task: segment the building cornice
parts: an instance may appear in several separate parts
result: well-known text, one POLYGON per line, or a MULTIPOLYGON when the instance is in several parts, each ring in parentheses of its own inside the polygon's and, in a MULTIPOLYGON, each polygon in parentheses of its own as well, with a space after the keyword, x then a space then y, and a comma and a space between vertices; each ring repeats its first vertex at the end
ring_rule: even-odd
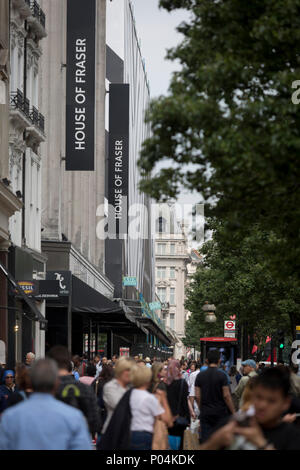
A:
POLYGON ((2 212, 3 212, 9 217, 13 216, 15 212, 17 212, 21 210, 23 206, 23 204, 21 200, 1 181, 0 182, 0 207, 2 212))
MULTIPOLYGON (((100 273, 98 269, 89 261, 78 251, 73 247, 72 243, 67 241, 49 240, 42 240, 42 246, 43 252, 56 253, 67 253, 69 256, 69 270, 75 275, 80 278, 82 273, 73 272, 71 268, 72 260, 79 263, 82 268, 93 277, 94 281, 99 281, 104 288, 109 292, 111 297, 113 296, 114 288, 113 284, 104 274, 100 273)), ((103 294, 103 292, 98 289, 96 285, 92 285, 93 288, 103 294)))
POLYGON ((34 260, 44 264, 47 262, 48 258, 44 253, 38 251, 27 246, 23 246, 22 249, 27 252, 30 253, 34 260))

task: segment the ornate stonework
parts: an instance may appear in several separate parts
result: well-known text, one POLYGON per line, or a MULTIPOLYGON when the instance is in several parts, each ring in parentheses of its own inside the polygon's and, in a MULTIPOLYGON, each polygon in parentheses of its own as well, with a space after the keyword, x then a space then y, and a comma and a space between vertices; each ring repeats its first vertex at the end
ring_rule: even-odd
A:
POLYGON ((24 40, 26 36, 26 32, 23 25, 23 21, 19 23, 16 19, 12 19, 10 24, 11 28, 10 33, 10 37, 11 47, 13 48, 18 47, 18 54, 23 56, 24 52, 24 40))
POLYGON ((28 4, 23 0, 12 0, 12 4, 13 10, 14 15, 18 17, 19 19, 23 21, 27 18, 28 18, 33 15, 32 14, 31 10, 28 4))
POLYGON ((40 48, 36 42, 31 39, 28 39, 27 44, 27 51, 28 55, 27 58, 27 67, 29 70, 32 66, 34 69, 34 73, 38 75, 39 65, 39 60, 42 54, 42 52, 40 48))
POLYGON ((25 152, 26 148, 24 141, 18 140, 17 139, 13 141, 10 141, 9 156, 10 176, 12 179, 13 171, 14 166, 18 171, 22 171, 22 163, 23 153, 25 152))

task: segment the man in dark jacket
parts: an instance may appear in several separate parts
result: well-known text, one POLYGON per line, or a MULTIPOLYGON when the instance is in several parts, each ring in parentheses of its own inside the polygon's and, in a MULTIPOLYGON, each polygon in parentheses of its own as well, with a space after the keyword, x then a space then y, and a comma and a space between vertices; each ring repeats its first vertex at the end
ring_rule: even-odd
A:
POLYGON ((56 398, 72 406, 81 410, 86 418, 89 426, 90 433, 94 437, 95 433, 100 432, 101 424, 100 411, 97 404, 96 396, 92 387, 85 385, 78 381, 76 381, 72 373, 71 356, 66 347, 62 346, 54 346, 48 353, 48 357, 52 359, 57 363, 59 370, 59 377, 60 383, 56 393, 56 398))

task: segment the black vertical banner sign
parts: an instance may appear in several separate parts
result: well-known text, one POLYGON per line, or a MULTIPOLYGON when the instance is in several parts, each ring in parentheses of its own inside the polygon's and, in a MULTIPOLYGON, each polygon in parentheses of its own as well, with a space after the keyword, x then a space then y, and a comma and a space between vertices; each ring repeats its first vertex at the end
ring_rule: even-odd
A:
POLYGON ((127 235, 128 217, 128 184, 129 162, 129 84, 110 84, 109 99, 109 158, 108 181, 109 222, 108 224, 109 238, 122 238, 127 235))
POLYGON ((94 171, 94 150, 95 128, 95 42, 96 0, 67 0, 67 67, 66 90, 66 171, 94 171))

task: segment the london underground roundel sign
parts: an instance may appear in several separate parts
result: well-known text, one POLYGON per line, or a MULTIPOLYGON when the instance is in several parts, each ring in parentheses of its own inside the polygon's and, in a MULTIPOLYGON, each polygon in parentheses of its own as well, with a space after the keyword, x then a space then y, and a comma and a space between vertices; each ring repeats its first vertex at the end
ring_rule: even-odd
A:
POLYGON ((224 324, 224 330, 230 331, 234 331, 235 329, 235 321, 231 321, 231 320, 229 321, 225 321, 224 324))

